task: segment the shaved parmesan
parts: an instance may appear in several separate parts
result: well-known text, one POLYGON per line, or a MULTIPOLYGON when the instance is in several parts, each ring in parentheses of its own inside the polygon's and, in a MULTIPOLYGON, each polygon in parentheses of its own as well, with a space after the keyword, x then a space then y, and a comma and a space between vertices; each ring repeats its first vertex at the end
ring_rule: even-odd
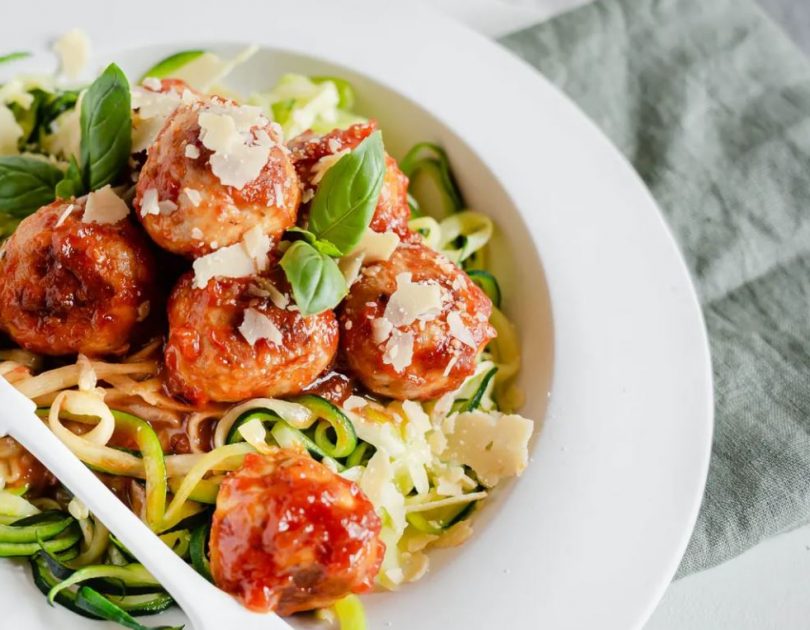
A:
POLYGON ((250 345, 254 347, 258 340, 264 339, 273 344, 277 345, 281 345, 283 340, 282 333, 270 318, 256 309, 252 308, 247 308, 244 313, 244 318, 242 323, 239 327, 239 331, 250 345))
POLYGON ((193 288, 204 288, 212 278, 219 277, 235 278, 251 276, 256 271, 254 261, 247 253, 241 243, 237 243, 196 259, 193 264, 194 275, 193 288))
POLYGON ((166 120, 177 108, 182 103, 179 94, 173 90, 166 92, 157 92, 135 85, 131 90, 131 107, 136 111, 132 121, 132 154, 148 149, 156 139, 166 120))
MULTIPOLYGON (((194 273, 193 288, 204 288, 212 278, 219 277, 237 278, 250 276, 265 270, 269 263, 268 254, 271 243, 270 238, 263 234, 257 226, 245 234, 244 241, 220 249, 195 260, 192 266, 194 273)), ((215 247, 213 242, 210 247, 215 247)))
POLYGON ((356 282, 359 277, 364 260, 365 255, 362 251, 353 254, 341 257, 338 261, 338 266, 345 279, 347 286, 350 287, 356 282))
POLYGON ((267 255, 271 245, 271 240, 269 236, 263 232, 261 226, 257 225, 252 228, 243 235, 243 245, 248 255, 255 261, 258 272, 265 271, 269 264, 269 260, 267 255))
POLYGON ((438 284, 422 284, 411 282, 411 272, 405 272, 397 275, 397 289, 391 296, 384 312, 384 318, 388 320, 396 327, 409 325, 418 318, 424 320, 432 319, 442 311, 441 288, 438 284))
POLYGON ((184 152, 186 158, 195 159, 199 158, 200 154, 199 148, 195 145, 191 144, 186 144, 184 152))
POLYGON ((60 57, 60 70, 63 75, 70 80, 75 80, 79 77, 86 66, 90 55, 90 43, 86 34, 79 29, 73 29, 65 34, 54 43, 53 48, 54 52, 60 57))
POLYGON ((380 344, 389 338, 393 330, 393 325, 390 320, 383 318, 376 318, 372 323, 372 339, 375 344, 380 344))
POLYGON ((351 151, 348 149, 344 149, 338 152, 323 157, 318 160, 313 167, 310 179, 310 184, 314 186, 320 182, 328 170, 333 166, 345 155, 351 151))
POLYGON ((158 191, 154 188, 149 188, 142 194, 140 205, 141 207, 140 212, 142 217, 149 215, 156 215, 160 214, 160 209, 158 199, 158 191))
POLYGON ((182 80, 190 86, 203 92, 209 92, 214 85, 220 81, 238 65, 252 57, 258 49, 256 46, 250 46, 242 51, 230 60, 223 60, 215 54, 208 52, 204 53, 179 69, 174 74, 175 78, 182 80))
POLYGON ((112 189, 109 184, 94 192, 88 194, 82 219, 84 223, 112 224, 123 220, 129 213, 129 208, 126 204, 112 189))
POLYGON ((257 106, 227 106, 214 103, 199 114, 200 140, 204 146, 213 152, 210 161, 212 171, 224 185, 240 189, 258 177, 269 158, 274 142, 263 128, 252 134, 251 128, 269 124, 257 106))
POLYGON ((471 332, 464 324, 459 312, 453 311, 448 314, 447 318, 450 334, 464 344, 474 349, 478 347, 471 332))
POLYGON ((198 190, 191 188, 183 188, 183 194, 190 204, 195 207, 199 206, 202 200, 202 195, 198 190))
POLYGON ((479 412, 464 412, 455 417, 454 422, 448 424, 451 431, 445 431, 447 439, 447 448, 442 456, 472 468, 482 485, 493 488, 502 478, 518 475, 525 469, 528 461, 528 442, 534 427, 532 421, 515 414, 501 415, 479 412))
POLYGON ((148 89, 156 92, 162 90, 162 85, 161 80, 155 77, 146 77, 141 81, 142 85, 148 89))
POLYGON ((5 104, 0 104, 0 155, 16 155, 18 152, 18 143, 23 135, 23 131, 21 127, 17 122, 11 110, 5 104))
POLYGON ((74 204, 69 204, 62 213, 55 224, 55 227, 60 227, 71 213, 74 209, 74 204))
POLYGON ((360 241, 354 249, 349 252, 349 256, 359 253, 364 253, 364 263, 370 263, 389 260, 391 256, 396 249, 400 242, 399 236, 395 233, 391 231, 383 232, 376 232, 369 228, 364 233, 360 241))
POLYGON ((411 364, 413 356, 414 336, 412 332, 404 332, 394 329, 391 334, 386 345, 382 359, 384 364, 390 364, 396 372, 401 372, 411 364))

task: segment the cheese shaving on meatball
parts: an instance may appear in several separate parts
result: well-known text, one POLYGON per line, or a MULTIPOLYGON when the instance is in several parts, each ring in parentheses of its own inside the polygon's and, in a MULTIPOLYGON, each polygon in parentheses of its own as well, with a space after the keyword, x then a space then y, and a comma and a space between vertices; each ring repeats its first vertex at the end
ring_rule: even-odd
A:
POLYGON ((263 128, 269 122, 261 113, 261 109, 253 106, 240 106, 226 105, 215 102, 201 111, 198 118, 200 129, 200 140, 205 147, 212 151, 210 162, 212 171, 223 184, 240 190, 250 182, 257 178, 269 159, 271 150, 276 144, 263 128), (257 126, 258 130, 252 131, 257 126))
POLYGON ((384 318, 390 321, 395 327, 408 325, 414 322, 417 318, 427 320, 432 319, 442 311, 441 287, 437 284, 413 283, 411 272, 405 272, 397 275, 397 289, 391 296, 384 313, 384 318))
POLYGON ((237 278, 251 276, 265 270, 269 263, 268 257, 271 241, 257 226, 246 233, 242 242, 219 249, 212 253, 195 260, 192 266, 194 273, 193 288, 204 288, 212 278, 219 277, 237 278))
POLYGON ((84 212, 82 218, 82 222, 87 223, 109 224, 116 223, 124 219, 129 213, 129 208, 125 202, 113 191, 109 184, 94 192, 88 194, 84 212))
POLYGON ((245 309, 243 321, 238 330, 249 344, 253 347, 259 339, 264 339, 276 345, 281 345, 283 339, 281 332, 271 319, 261 312, 254 308, 245 309))

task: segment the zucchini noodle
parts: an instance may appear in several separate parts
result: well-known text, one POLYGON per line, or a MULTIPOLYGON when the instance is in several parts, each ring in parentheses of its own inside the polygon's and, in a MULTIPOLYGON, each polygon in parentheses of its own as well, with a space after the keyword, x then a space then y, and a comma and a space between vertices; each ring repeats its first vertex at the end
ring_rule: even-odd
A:
MULTIPOLYGON (((170 548, 212 583, 208 551, 212 517, 220 487, 230 472, 240 470, 248 453, 268 454, 279 447, 305 453, 358 486, 380 517, 385 553, 376 583, 390 589, 423 576, 429 567, 426 549, 461 544, 472 531, 467 519, 499 479, 520 474, 528 458, 527 440, 513 439, 530 421, 506 412, 516 407, 519 396, 514 382, 520 368, 520 345, 514 327, 502 311, 499 281, 487 270, 488 250, 495 228, 489 216, 466 207, 445 150, 433 142, 416 143, 398 164, 411 183, 406 197, 413 214, 407 226, 428 246, 461 268, 493 303, 490 321, 497 333, 458 388, 432 401, 394 400, 367 394, 359 387, 343 401, 341 385, 336 387, 341 404, 309 392, 286 399, 259 397, 232 404, 212 403, 198 407, 170 396, 162 368, 164 337, 153 338, 130 355, 103 362, 79 354, 73 365, 16 348, 0 350, 0 376, 37 404, 37 414, 76 457, 96 472, 170 548)), ((37 585, 53 601, 96 619, 119 620, 166 610, 174 601, 121 543, 11 438, 0 438, 0 533, 0 556, 29 556, 37 585)), ((354 88, 344 79, 287 74, 270 90, 252 95, 247 101, 258 105, 290 137, 308 129, 318 135, 367 120, 353 113, 354 88)), ((185 77, 204 91, 232 95, 219 81, 252 51, 226 62, 200 49, 178 53, 151 68, 155 78, 185 77)), ((336 619, 342 630, 366 630, 361 600, 350 594, 319 613, 336 619)), ((131 183, 121 188, 126 203, 133 201, 131 183)), ((70 114, 79 122, 74 93, 70 114)))

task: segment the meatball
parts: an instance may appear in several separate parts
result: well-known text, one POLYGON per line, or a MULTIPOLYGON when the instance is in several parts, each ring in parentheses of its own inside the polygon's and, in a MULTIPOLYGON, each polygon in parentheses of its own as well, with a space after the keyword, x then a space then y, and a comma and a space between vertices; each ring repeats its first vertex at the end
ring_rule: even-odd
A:
POLYGON ((296 221, 301 194, 299 181, 285 146, 279 142, 278 126, 260 115, 255 108, 240 107, 215 98, 181 105, 169 116, 154 143, 149 147, 146 161, 139 175, 134 204, 137 214, 150 236, 165 250, 188 257, 197 257, 240 241, 246 232, 257 226, 267 235, 277 238, 296 221))
POLYGON ((371 503, 355 484, 341 477, 307 455, 296 451, 277 449, 269 455, 248 454, 241 469, 229 474, 221 483, 211 531, 210 552, 212 575, 217 586, 243 600, 247 607, 256 611, 274 611, 282 615, 328 606, 349 594, 370 591, 382 561, 386 545, 379 539, 381 523, 371 503))
POLYGON ((142 331, 150 310, 155 310, 156 290, 156 266, 147 240, 135 225, 125 219, 115 223, 82 222, 86 198, 69 202, 57 201, 40 209, 22 221, 0 252, 0 325, 17 344, 33 352, 49 355, 83 354, 90 355, 121 354, 128 349, 130 341, 142 331))
POLYGON ((400 244, 389 260, 366 266, 351 289, 341 312, 341 348, 348 366, 360 381, 372 392, 398 399, 431 400, 458 388, 475 370, 477 355, 497 333, 488 322, 493 305, 484 292, 460 269, 440 254, 420 243, 400 244))
POLYGON ((333 311, 305 317, 293 306, 287 306, 289 290, 280 268, 276 267, 271 278, 214 278, 203 288, 193 288, 191 273, 182 277, 170 296, 168 308, 169 334, 165 350, 165 362, 168 388, 198 406, 210 400, 232 402, 259 396, 281 396, 299 393, 320 375, 332 362, 338 347, 338 326, 333 311), (261 288, 272 282, 272 292, 261 288))
MULTIPOLYGON (((317 136, 310 131, 301 134, 289 142, 293 162, 305 189, 305 198, 312 195, 318 184, 314 181, 320 171, 317 165, 322 158, 328 158, 342 151, 354 149, 358 145, 376 129, 377 125, 373 122, 356 124, 344 130, 338 128, 322 136, 317 136)), ((410 217, 410 207, 407 199, 408 179, 398 166, 396 160, 386 153, 385 158, 386 167, 382 189, 370 226, 376 232, 394 231, 404 240, 412 239, 413 233, 407 228, 410 217)))

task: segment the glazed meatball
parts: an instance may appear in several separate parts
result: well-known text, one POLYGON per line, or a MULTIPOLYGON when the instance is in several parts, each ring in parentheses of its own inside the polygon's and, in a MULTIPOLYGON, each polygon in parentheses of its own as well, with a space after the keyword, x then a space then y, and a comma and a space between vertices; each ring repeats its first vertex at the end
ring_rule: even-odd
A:
POLYGON ((149 234, 157 244, 168 251, 188 257, 198 257, 240 241, 245 233, 257 226, 266 234, 276 239, 296 221, 301 192, 298 179, 287 148, 279 142, 279 128, 259 113, 257 108, 241 107, 215 97, 181 105, 169 116, 155 141, 148 149, 146 161, 140 173, 134 203, 138 216, 149 234))
POLYGON ((142 329, 156 299, 156 267, 147 240, 127 218, 115 223, 83 222, 86 198, 69 202, 58 201, 42 208, 22 221, 0 252, 2 279, 0 283, 0 325, 17 344, 33 352, 49 355, 83 353, 87 355, 121 354, 127 350, 130 342, 142 329))
POLYGON ((488 322, 493 304, 464 272, 440 254, 420 243, 400 244, 389 260, 366 266, 351 289, 341 313, 341 347, 347 364, 359 380, 372 392, 398 399, 432 400, 458 388, 475 369, 477 355, 495 335, 495 330, 488 322))
POLYGON ((289 288, 278 266, 269 278, 214 278, 203 288, 193 288, 191 273, 182 277, 170 296, 168 308, 169 334, 165 350, 165 363, 169 390, 200 406, 208 401, 236 401, 259 396, 273 397, 299 393, 320 375, 332 362, 338 347, 338 328, 335 314, 331 311, 304 317, 289 301, 289 288), (260 288, 272 282, 272 293, 260 288))
POLYGON ((370 591, 386 550, 379 538, 381 524, 372 504, 354 483, 344 479, 307 455, 296 451, 278 449, 268 455, 248 454, 241 469, 228 475, 220 486, 211 532, 210 545, 211 568, 215 583, 222 589, 239 597, 249 609, 263 612, 274 611, 282 615, 329 606, 346 595, 370 591))
MULTIPOLYGON (((320 137, 308 131, 292 139, 289 144, 296 169, 304 187, 305 198, 312 196, 317 185, 317 176, 320 170, 318 165, 321 159, 330 157, 343 151, 352 150, 374 131, 377 126, 374 121, 353 125, 345 130, 337 129, 320 137)), ((398 166, 396 160, 386 153, 385 158, 386 167, 382 189, 370 226, 376 232, 395 231, 404 241, 409 239, 414 235, 408 228, 410 213, 407 197, 408 179, 398 166)))

